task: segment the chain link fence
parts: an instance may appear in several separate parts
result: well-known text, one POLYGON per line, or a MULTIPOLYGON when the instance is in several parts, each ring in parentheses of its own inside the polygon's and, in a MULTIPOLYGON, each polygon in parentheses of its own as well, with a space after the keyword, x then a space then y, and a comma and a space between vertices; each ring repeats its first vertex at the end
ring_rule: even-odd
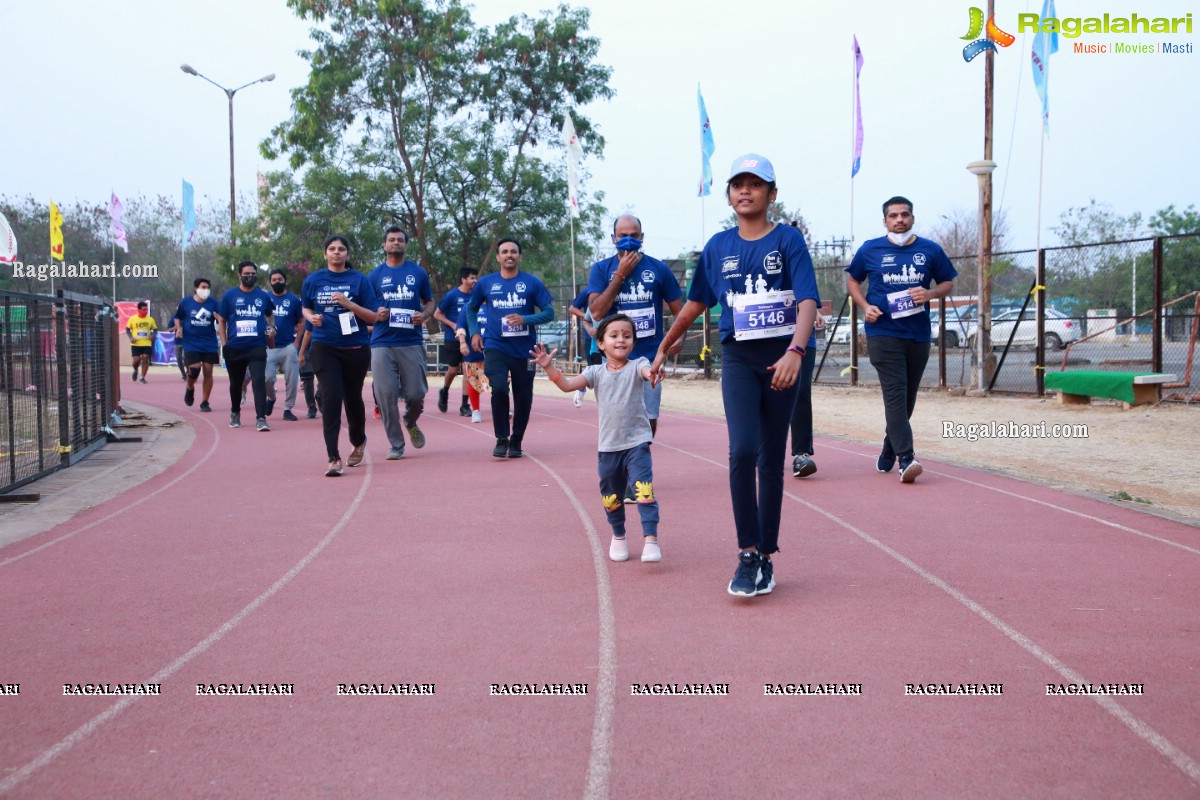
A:
POLYGON ((116 316, 112 306, 101 299, 60 291, 56 297, 0 290, 0 496, 56 470, 67 467, 107 440, 109 419, 116 404, 116 316))

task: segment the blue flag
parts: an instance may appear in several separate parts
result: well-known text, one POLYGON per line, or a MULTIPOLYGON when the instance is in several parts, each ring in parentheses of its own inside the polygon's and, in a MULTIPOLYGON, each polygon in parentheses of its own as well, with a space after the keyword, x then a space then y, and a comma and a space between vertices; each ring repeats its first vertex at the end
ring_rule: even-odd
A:
POLYGON ((193 187, 185 179, 182 183, 182 204, 183 226, 182 248, 186 249, 192 240, 196 226, 193 192, 193 187))
POLYGON ((699 184, 698 196, 702 197, 710 194, 713 181, 713 175, 710 160, 715 151, 715 145, 710 122, 703 97, 698 83, 697 92, 699 107, 701 131, 702 175, 699 184))
MULTIPOLYGON (((1032 49, 1032 73, 1036 89, 1042 102, 1043 134, 1048 136, 1049 113, 1048 108, 1048 62, 1049 56, 1058 51, 1058 35, 1056 31, 1048 34, 1041 31, 1039 26, 1039 31, 1034 35, 1032 49)), ((1056 17, 1053 0, 1044 0, 1040 20, 1056 17)))
POLYGON ((851 178, 855 177, 860 168, 863 139, 863 130, 861 110, 861 102, 859 84, 859 78, 863 62, 862 54, 855 34, 853 38, 853 45, 855 65, 855 102, 855 141, 853 154, 851 178))

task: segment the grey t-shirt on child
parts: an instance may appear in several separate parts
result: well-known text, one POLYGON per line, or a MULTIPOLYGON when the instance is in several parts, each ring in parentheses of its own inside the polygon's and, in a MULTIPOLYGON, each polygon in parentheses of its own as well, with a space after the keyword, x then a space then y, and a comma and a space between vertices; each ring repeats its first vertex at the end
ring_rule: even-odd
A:
POLYGON ((649 361, 643 357, 630 360, 620 371, 609 370, 606 364, 588 366, 581 373, 595 393, 599 411, 599 452, 618 452, 652 441, 653 437, 644 397, 644 379, 641 373, 643 367, 649 367, 649 361))

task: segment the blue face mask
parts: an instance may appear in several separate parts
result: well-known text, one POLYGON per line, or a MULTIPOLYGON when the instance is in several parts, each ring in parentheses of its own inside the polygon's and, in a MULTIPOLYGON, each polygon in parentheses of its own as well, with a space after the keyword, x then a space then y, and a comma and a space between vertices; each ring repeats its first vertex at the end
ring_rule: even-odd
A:
POLYGON ((618 252, 633 251, 639 251, 642 246, 642 242, 636 238, 629 235, 617 240, 616 245, 618 252))

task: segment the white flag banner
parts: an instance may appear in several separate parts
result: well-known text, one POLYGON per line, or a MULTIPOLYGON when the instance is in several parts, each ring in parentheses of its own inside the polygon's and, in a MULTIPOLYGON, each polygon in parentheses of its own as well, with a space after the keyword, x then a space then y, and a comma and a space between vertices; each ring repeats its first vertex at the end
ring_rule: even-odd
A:
POLYGON ((583 153, 582 148, 574 127, 572 118, 569 112, 565 116, 562 131, 563 140, 567 150, 568 206, 571 216, 579 218, 578 187, 580 170, 583 153))
POLYGON ((15 260, 18 250, 18 246, 16 238, 7 220, 1 212, 0 215, 0 263, 11 263, 15 260))

